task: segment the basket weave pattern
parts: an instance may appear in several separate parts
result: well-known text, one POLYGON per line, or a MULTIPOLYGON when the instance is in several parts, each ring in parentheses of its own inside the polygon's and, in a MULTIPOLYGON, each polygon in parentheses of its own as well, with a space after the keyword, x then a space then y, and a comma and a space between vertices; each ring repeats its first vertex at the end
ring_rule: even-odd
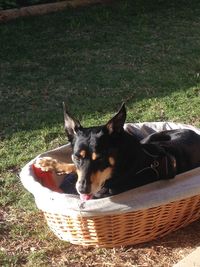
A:
MULTIPOLYGON (((200 218, 200 167, 176 176, 176 178, 166 182, 157 182, 138 188, 130 190, 112 198, 105 198, 101 200, 91 200, 86 202, 84 208, 81 208, 80 198, 72 198, 70 194, 57 193, 39 183, 37 178, 32 170, 32 164, 36 161, 36 157, 26 165, 22 170, 20 177, 24 187, 34 195, 37 206, 43 213, 51 230, 61 239, 78 245, 104 247, 112 247, 132 245, 150 241, 183 227, 200 218)), ((124 125, 129 133, 150 134, 152 129, 157 132, 162 130, 190 128, 200 134, 200 129, 185 125, 166 122, 157 122, 155 123, 131 124, 124 125)), ((38 157, 50 156, 62 161, 70 162, 71 158, 71 147, 66 145, 44 153, 38 157)), ((58 176, 56 182, 60 181, 61 176, 58 176)))
POLYGON ((200 195, 176 201, 160 206, 140 211, 137 211, 114 215, 110 215, 93 217, 85 217, 79 216, 74 218, 72 217, 43 212, 50 228, 60 239, 76 244, 88 246, 109 247, 113 247, 125 245, 132 245, 144 242, 147 242, 165 235, 182 227, 183 227, 200 218, 200 195))

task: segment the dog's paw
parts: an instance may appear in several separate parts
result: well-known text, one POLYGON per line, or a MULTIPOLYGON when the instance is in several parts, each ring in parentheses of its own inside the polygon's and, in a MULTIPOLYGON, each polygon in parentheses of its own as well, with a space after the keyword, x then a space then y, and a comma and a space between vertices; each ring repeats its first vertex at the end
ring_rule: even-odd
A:
POLYGON ((45 157, 41 158, 38 158, 35 163, 35 167, 38 168, 39 168, 43 171, 47 172, 48 171, 54 171, 58 174, 60 175, 62 174, 66 174, 74 172, 76 172, 76 168, 74 164, 69 163, 61 162, 53 158, 49 157, 45 157))
POLYGON ((48 171, 56 171, 56 167, 58 163, 57 160, 50 157, 45 157, 41 158, 38 158, 35 163, 35 167, 38 168, 39 168, 43 171, 47 172, 48 171))

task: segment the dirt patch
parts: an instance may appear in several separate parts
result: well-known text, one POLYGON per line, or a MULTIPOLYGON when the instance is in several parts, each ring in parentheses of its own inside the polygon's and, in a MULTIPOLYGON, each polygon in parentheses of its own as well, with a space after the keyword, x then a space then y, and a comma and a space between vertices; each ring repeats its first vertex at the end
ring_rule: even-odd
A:
POLYGON ((83 247, 70 245, 66 251, 56 256, 56 258, 54 254, 54 258, 52 262, 53 266, 61 266, 64 264, 71 266, 83 267, 84 266, 113 266, 121 267, 125 266, 158 267, 170 267, 186 256, 194 250, 200 243, 200 221, 198 221, 185 228, 168 235, 168 236, 156 240, 151 242, 139 245, 119 248, 108 249, 86 248, 83 247))
POLYGON ((134 267, 171 267, 190 253, 200 244, 200 219, 187 227, 170 234, 163 238, 158 239, 154 241, 134 246, 116 248, 108 249, 102 248, 84 247, 70 244, 64 241, 60 241, 48 228, 41 213, 31 214, 21 213, 11 213, 11 210, 5 210, 1 213, 2 227, 0 245, 0 251, 6 254, 8 258, 19 257, 14 261, 20 266, 31 266, 30 258, 40 266, 56 266, 85 267, 89 266, 124 267, 129 266, 134 267))

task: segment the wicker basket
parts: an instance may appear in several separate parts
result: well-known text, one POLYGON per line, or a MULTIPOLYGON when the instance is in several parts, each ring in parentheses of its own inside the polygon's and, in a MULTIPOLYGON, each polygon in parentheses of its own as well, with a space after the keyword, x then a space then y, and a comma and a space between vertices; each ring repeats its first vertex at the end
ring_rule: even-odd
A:
MULTIPOLYGON (((37 207, 43 212, 49 227, 60 239, 76 244, 89 246, 108 247, 124 246, 150 241, 183 227, 200 218, 200 167, 185 173, 176 176, 176 178, 168 181, 160 181, 137 188, 112 197, 101 199, 81 202, 78 196, 56 192, 41 185, 33 173, 32 166, 36 159, 32 159, 22 170, 20 176, 22 182, 26 189, 34 195, 37 207)), ((180 124, 168 123, 146 123, 144 124, 126 124, 125 127, 128 131, 141 132, 143 136, 153 131, 159 131, 163 129, 191 128, 200 134, 200 130, 193 127, 180 124)), ((71 151, 70 146, 66 145, 38 156, 49 156, 70 161, 71 151)), ((62 179, 62 176, 56 177, 58 185, 62 179)))

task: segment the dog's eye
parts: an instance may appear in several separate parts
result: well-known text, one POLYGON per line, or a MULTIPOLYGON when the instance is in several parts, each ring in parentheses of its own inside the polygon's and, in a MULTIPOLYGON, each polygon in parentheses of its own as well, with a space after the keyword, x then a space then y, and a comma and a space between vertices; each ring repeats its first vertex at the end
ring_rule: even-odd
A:
POLYGON ((104 156, 98 156, 98 159, 97 157, 96 162, 102 162, 106 159, 105 158, 104 156))
POLYGON ((103 160, 105 158, 101 155, 96 153, 92 153, 92 160, 96 162, 99 162, 103 160))

